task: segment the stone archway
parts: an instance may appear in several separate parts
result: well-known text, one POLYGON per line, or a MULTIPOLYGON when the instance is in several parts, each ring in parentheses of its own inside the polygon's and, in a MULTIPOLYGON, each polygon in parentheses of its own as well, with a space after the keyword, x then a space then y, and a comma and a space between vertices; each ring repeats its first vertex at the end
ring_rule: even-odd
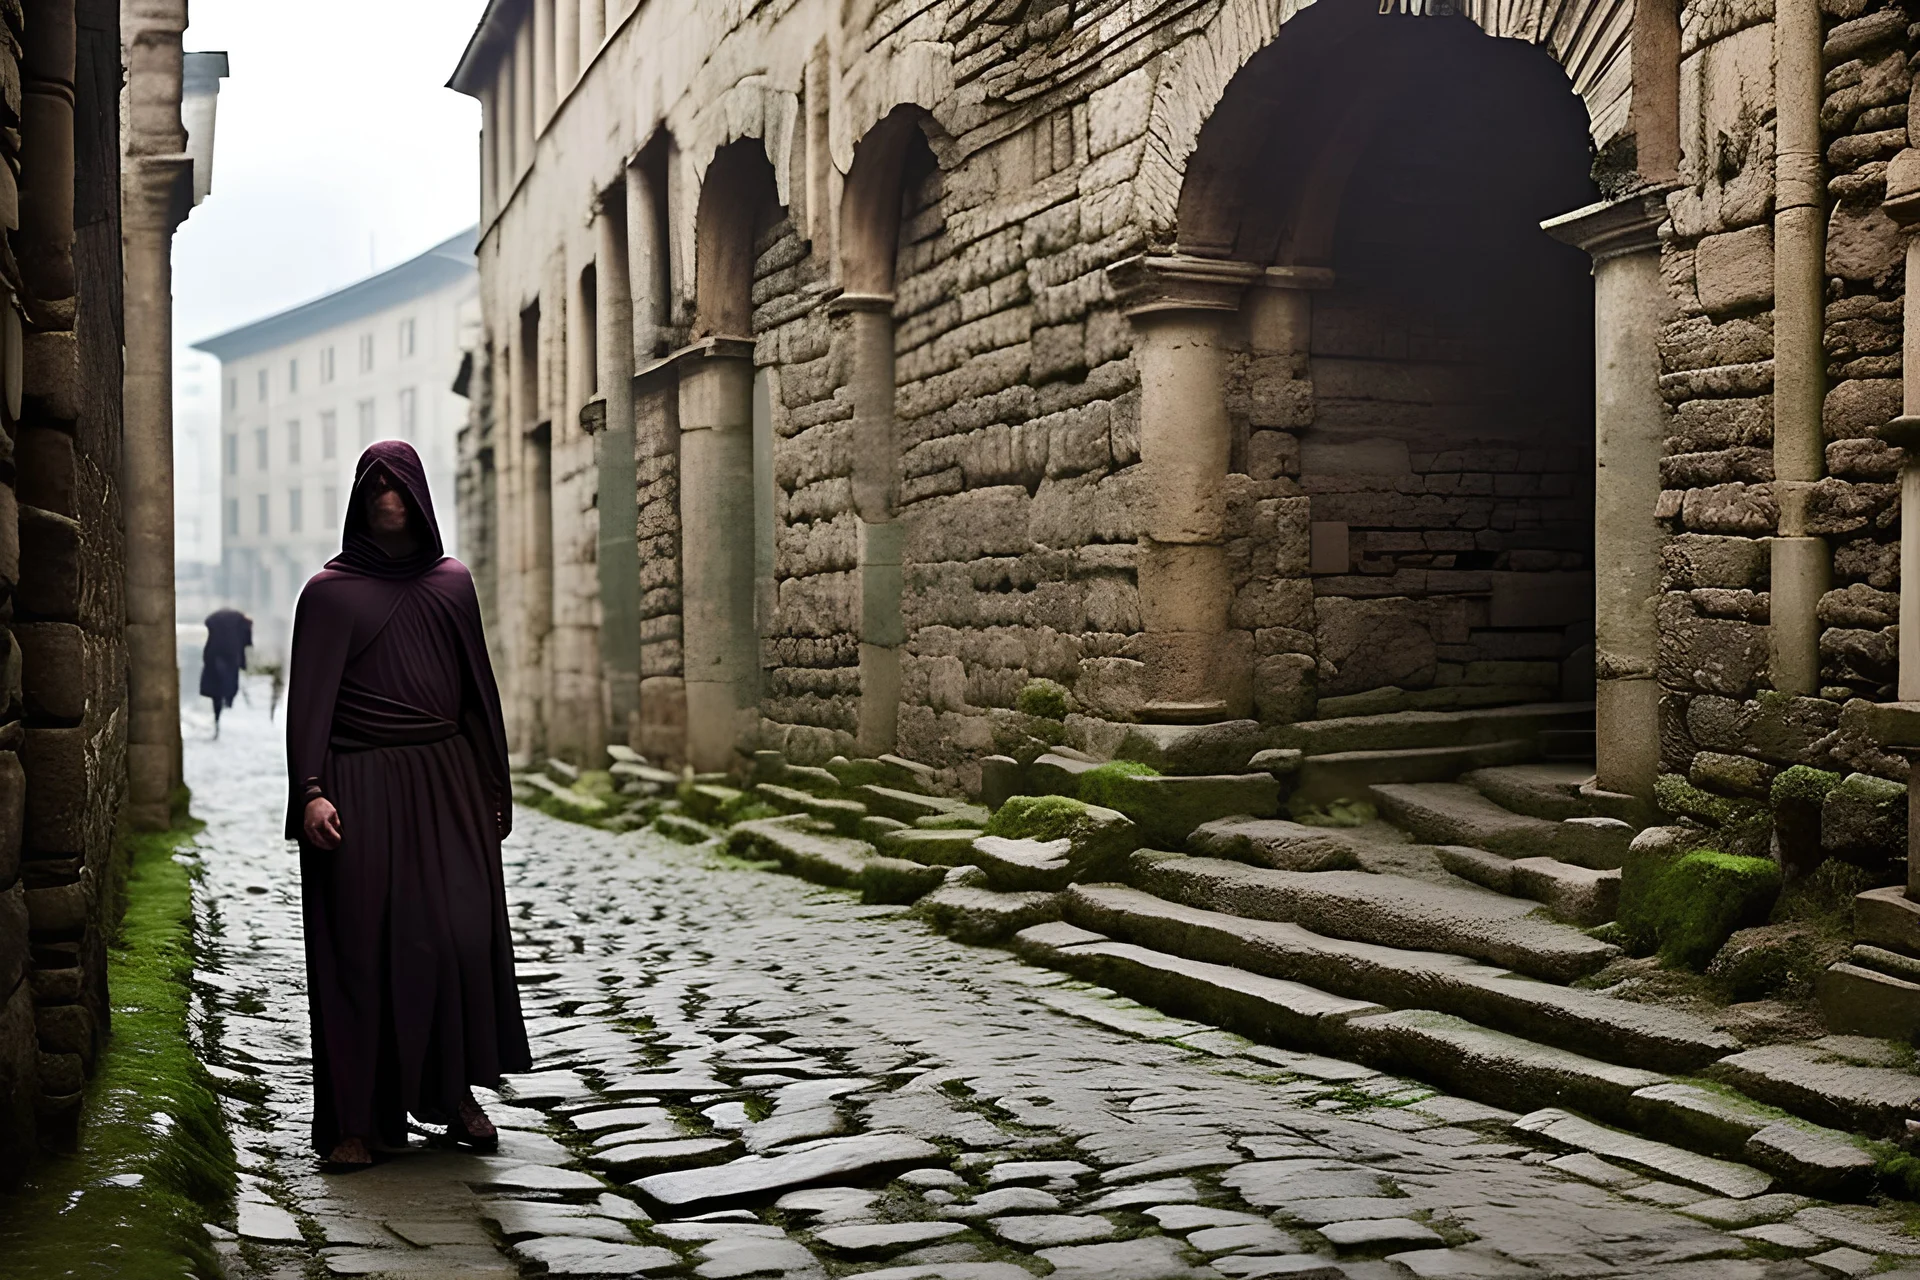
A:
POLYGON ((1134 315, 1143 388, 1141 454, 1150 476, 1139 565, 1150 718, 1198 720, 1255 714, 1272 721, 1316 714, 1316 698, 1352 699, 1326 710, 1461 707, 1590 697, 1592 659, 1593 308, 1588 258, 1542 233, 1539 222, 1593 200, 1588 109, 1544 48, 1490 37, 1467 18, 1380 17, 1375 6, 1324 0, 1297 15, 1234 78, 1198 135, 1176 210, 1174 255, 1136 260, 1115 273, 1134 315), (1250 524, 1275 558, 1245 555, 1240 545, 1250 524))

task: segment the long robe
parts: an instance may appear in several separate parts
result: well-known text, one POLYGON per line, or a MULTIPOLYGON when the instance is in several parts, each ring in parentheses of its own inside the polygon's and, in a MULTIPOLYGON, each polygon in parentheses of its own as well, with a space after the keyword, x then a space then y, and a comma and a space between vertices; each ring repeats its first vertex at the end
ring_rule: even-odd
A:
POLYGON ((529 1054, 514 975, 499 846, 512 817, 504 731, 471 577, 459 561, 439 556, 440 542, 418 457, 402 442, 380 442, 360 461, 343 554, 307 583, 296 608, 287 723, 290 795, 286 834, 300 843, 315 1096, 312 1142, 324 1154, 347 1135, 403 1143, 407 1116, 450 1117, 469 1085, 497 1086, 502 1073, 528 1070, 529 1054), (382 468, 399 483, 428 546, 416 563, 371 559, 364 528, 365 481, 382 468), (339 810, 342 843, 326 851, 304 840, 304 807, 319 794, 339 810))

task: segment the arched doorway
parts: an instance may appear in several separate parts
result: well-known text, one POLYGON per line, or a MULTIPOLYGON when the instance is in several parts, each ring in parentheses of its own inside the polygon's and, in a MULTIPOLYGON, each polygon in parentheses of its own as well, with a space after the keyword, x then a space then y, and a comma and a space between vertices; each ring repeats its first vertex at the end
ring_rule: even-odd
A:
POLYGON ((1549 238, 1539 223, 1596 199, 1586 110, 1557 61, 1537 46, 1488 36, 1467 19, 1386 15, 1373 5, 1319 0, 1241 69, 1200 134, 1180 198, 1175 255, 1145 261, 1160 281, 1135 284, 1133 304, 1143 382, 1142 451, 1153 493, 1140 560, 1143 621, 1156 631, 1155 600, 1174 601, 1149 644, 1149 715, 1198 719, 1250 713, 1268 720, 1410 708, 1444 709, 1592 697, 1593 301, 1588 255, 1549 238), (1194 370, 1209 359, 1229 392, 1212 412, 1193 411, 1194 370), (1210 615, 1190 599, 1196 587, 1226 598, 1210 615), (1196 618, 1215 622, 1217 634, 1180 633, 1196 618), (1221 662, 1251 668, 1237 689, 1221 662), (1196 457, 1239 477, 1195 473, 1196 457))

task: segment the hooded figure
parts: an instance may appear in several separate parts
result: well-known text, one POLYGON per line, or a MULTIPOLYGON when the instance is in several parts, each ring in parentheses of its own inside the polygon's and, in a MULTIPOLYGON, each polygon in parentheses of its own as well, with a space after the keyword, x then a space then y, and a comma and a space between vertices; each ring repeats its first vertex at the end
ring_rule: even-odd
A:
POLYGON ((405 1146, 408 1114, 448 1127, 448 1137, 484 1149, 494 1145, 494 1128, 471 1098, 470 1085, 497 1086, 501 1074, 529 1069, 529 1052, 516 987, 499 849, 512 821, 506 738, 471 576, 443 549, 420 459, 404 441, 381 441, 368 447, 357 464, 340 554, 308 582, 297 604, 291 653, 288 732, 290 791, 286 835, 300 843, 315 1098, 312 1143, 333 1168, 364 1166, 376 1145, 405 1146))
POLYGON ((218 736, 221 712, 232 705, 238 691, 239 677, 246 664, 246 651, 251 645, 251 620, 240 611, 223 607, 205 618, 207 637, 203 650, 203 669, 200 681, 200 694, 212 701, 215 736, 218 736))

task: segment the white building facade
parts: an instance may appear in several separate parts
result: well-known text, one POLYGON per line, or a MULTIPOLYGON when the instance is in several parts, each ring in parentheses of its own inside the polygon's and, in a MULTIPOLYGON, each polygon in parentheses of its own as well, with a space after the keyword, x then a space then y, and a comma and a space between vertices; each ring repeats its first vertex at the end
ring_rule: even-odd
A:
POLYGON ((406 439, 418 449, 426 468, 448 554, 458 554, 453 496, 457 433, 467 420, 467 401, 452 390, 463 356, 480 334, 473 233, 470 229, 404 264, 298 307, 194 345, 220 361, 219 511, 220 563, 213 587, 217 603, 241 609, 254 619, 255 662, 285 661, 294 603, 305 581, 338 551, 342 512, 357 458, 366 445, 380 439, 406 439))

